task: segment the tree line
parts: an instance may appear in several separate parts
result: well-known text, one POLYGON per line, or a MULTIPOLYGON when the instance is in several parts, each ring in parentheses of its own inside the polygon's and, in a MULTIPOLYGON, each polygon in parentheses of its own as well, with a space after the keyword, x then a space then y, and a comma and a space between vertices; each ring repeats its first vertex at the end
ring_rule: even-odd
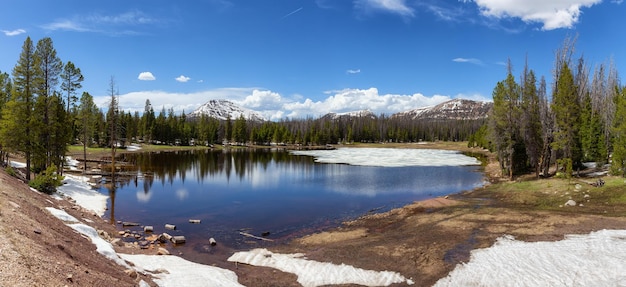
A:
POLYGON ((296 119, 286 119, 276 122, 261 122, 249 120, 243 117, 221 120, 204 115, 199 117, 190 118, 185 113, 177 114, 171 109, 162 108, 157 113, 148 98, 143 112, 124 112, 118 103, 119 91, 112 76, 108 88, 110 100, 106 111, 95 104, 93 96, 85 91, 78 97, 84 78, 80 69, 70 61, 64 62, 58 57, 51 38, 45 37, 34 43, 28 36, 11 74, 0 71, 0 156, 7 160, 9 152, 22 155, 26 161, 26 179, 30 181, 31 173, 38 174, 62 169, 69 144, 82 144, 85 152, 87 147, 110 147, 114 159, 116 148, 122 148, 131 143, 148 143, 174 145, 213 144, 268 145, 272 144, 319 145, 360 142, 387 142, 448 141, 465 141, 484 125, 485 120, 420 120, 382 115, 345 116, 296 119))
POLYGON ((594 162, 600 166, 611 162, 611 173, 626 175, 626 123, 626 89, 620 83, 617 72, 613 64, 598 64, 592 70, 584 58, 573 59, 575 39, 567 38, 561 48, 556 52, 552 78, 551 92, 548 96, 545 76, 538 79, 533 70, 526 63, 518 80, 514 77, 510 60, 508 65, 506 78, 497 83, 493 91, 494 106, 487 125, 471 137, 470 145, 482 146, 494 150, 497 154, 502 172, 511 178, 519 174, 533 171, 537 177, 550 175, 550 167, 556 165, 557 172, 569 178, 575 170, 584 169, 583 162, 594 162))

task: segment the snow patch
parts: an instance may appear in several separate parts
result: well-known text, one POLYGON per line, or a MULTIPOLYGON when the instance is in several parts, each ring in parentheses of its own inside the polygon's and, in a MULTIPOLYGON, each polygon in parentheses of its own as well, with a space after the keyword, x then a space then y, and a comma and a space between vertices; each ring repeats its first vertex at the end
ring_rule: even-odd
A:
POLYGON ((64 185, 57 188, 57 192, 63 195, 70 197, 75 200, 77 204, 84 208, 92 211, 101 216, 105 213, 107 205, 108 196, 102 194, 92 189, 88 182, 88 178, 84 177, 69 175, 65 175, 64 185))
POLYGON ((26 166, 26 164, 24 163, 12 161, 10 161, 9 164, 11 167, 18 168, 25 168, 26 166))
POLYGON ((126 147, 127 151, 137 151, 142 149, 141 146, 135 145, 136 144, 132 144, 126 147))
POLYGON ((74 217, 66 212, 66 211, 51 207, 46 207, 47 210, 54 216, 64 222, 74 223, 78 223, 80 221, 74 217))
POLYGON ((120 257, 132 263, 139 268, 138 272, 149 272, 154 278, 154 282, 161 286, 245 286, 238 283, 238 276, 232 271, 212 266, 204 265, 192 262, 176 256, 137 255, 125 254, 120 254, 120 257))
POLYGON ((362 269, 343 264, 339 265, 330 263, 313 261, 305 259, 303 254, 281 254, 273 253, 265 249, 252 249, 254 250, 236 253, 226 260, 233 262, 237 262, 256 266, 271 267, 286 272, 296 274, 298 277, 297 281, 305 287, 335 284, 358 284, 366 286, 388 286, 395 283, 404 283, 412 285, 413 281, 395 272, 387 271, 375 271, 362 269))
POLYGON ((567 235, 564 240, 553 242, 524 242, 515 240, 511 235, 499 238, 493 246, 489 248, 475 250, 471 252, 471 258, 468 263, 459 265, 446 277, 438 281, 435 286, 626 286, 626 230, 602 230, 585 235, 567 235))
POLYGON ((467 156, 455 151, 428 149, 407 149, 385 148, 340 148, 335 150, 320 150, 292 151, 292 154, 299 155, 314 156, 316 162, 325 163, 347 164, 351 165, 368 166, 396 167, 417 166, 451 166, 474 165, 480 165, 480 162, 475 158, 467 156))
POLYGON ((78 160, 76 160, 71 157, 66 157, 66 164, 69 169, 73 171, 78 171, 78 165, 80 164, 78 160))
POLYGON ((80 223, 74 224, 68 224, 68 226, 89 238, 96 247, 98 252, 107 258, 124 267, 131 268, 115 251, 111 244, 99 236, 97 231, 93 227, 80 223))

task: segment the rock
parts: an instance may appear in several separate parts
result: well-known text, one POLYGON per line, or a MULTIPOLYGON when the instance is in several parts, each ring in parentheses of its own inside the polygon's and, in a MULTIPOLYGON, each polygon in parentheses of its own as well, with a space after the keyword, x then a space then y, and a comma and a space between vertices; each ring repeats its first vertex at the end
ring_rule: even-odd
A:
POLYGON ((149 244, 150 244, 148 241, 144 240, 138 242, 140 248, 143 249, 147 249, 149 248, 149 244))
POLYGON ((40 234, 43 232, 39 229, 35 229, 34 232, 36 234, 40 234))
POLYGON ((271 233, 268 231, 264 231, 266 232, 263 232, 262 231, 261 236, 265 237, 270 235, 271 233))
POLYGON ((170 252, 166 249, 161 247, 159 248, 158 249, 157 254, 160 255, 170 255, 170 252))
POLYGON ((579 190, 583 187, 579 184, 576 184, 575 187, 576 190, 579 190))
POLYGON ((214 238, 210 238, 209 241, 209 242, 211 246, 215 246, 217 243, 215 239, 214 238))
POLYGON ((124 242, 121 239, 117 238, 115 240, 114 238, 111 242, 112 245, 116 245, 121 247, 124 246, 124 242))
POLYGON ((124 231, 118 231, 118 235, 122 236, 126 234, 126 232, 124 231))
POLYGON ((575 201, 570 199, 571 200, 569 200, 563 205, 566 206, 575 206, 578 204, 575 201))
POLYGON ((152 232, 153 232, 153 226, 144 226, 144 231, 145 233, 152 232))
POLYGON ((126 227, 127 226, 138 226, 141 224, 134 222, 123 222, 122 225, 126 227))
POLYGON ((70 282, 73 282, 73 274, 69 273, 66 275, 66 280, 70 282))
POLYGON ((137 278, 138 274, 137 273, 134 269, 127 269, 123 272, 132 278, 134 279, 137 278))
POLYGON ((183 236, 174 236, 171 238, 171 242, 175 244, 184 244, 186 242, 186 238, 183 236))
POLYGON ((172 224, 165 224, 165 229, 171 230, 175 230, 176 228, 176 226, 172 224))
POLYGON ((584 197, 585 198, 590 198, 590 195, 589 194, 585 194, 584 197))
POLYGON ((200 224, 201 222, 201 220, 199 219, 189 219, 189 223, 196 224, 200 224))

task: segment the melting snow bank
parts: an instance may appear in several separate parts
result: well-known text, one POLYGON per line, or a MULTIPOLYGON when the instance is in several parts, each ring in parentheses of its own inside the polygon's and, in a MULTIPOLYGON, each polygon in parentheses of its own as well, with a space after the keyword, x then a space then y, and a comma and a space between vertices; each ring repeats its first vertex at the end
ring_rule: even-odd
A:
POLYGON ((153 280, 160 286, 244 286, 239 284, 237 275, 232 271, 216 267, 191 262, 176 256, 137 255, 123 254, 119 254, 122 258, 132 263, 140 268, 139 272, 149 272, 154 278, 153 280))
POLYGON ((133 268, 125 260, 134 263, 134 268, 137 272, 148 273, 155 278, 154 282, 162 286, 244 286, 238 283, 237 275, 232 271, 215 267, 194 263, 176 256, 144 255, 117 254, 111 244, 100 237, 94 228, 79 222, 79 220, 62 210, 50 207, 45 208, 53 215, 81 234, 90 239, 96 247, 98 252, 107 258, 126 268, 133 268))
POLYGON ((514 240, 511 236, 500 237, 492 247, 472 251, 469 263, 459 265, 446 277, 440 280, 435 286, 626 286, 626 230, 602 230, 585 235, 567 235, 565 240, 554 242, 535 242, 529 243, 514 240))
POLYGON ((298 282, 305 287, 335 284, 358 284, 366 286, 387 286, 396 283, 405 283, 412 285, 413 281, 404 277, 398 273, 387 271, 376 271, 360 269, 349 265, 338 265, 330 263, 319 262, 305 259, 303 254, 279 254, 273 253, 265 249, 255 249, 250 251, 234 253, 227 261, 243 263, 256 266, 271 267, 286 272, 298 275, 298 282))
POLYGON ((92 189, 88 182, 87 178, 79 176, 67 175, 66 173, 65 177, 64 184, 57 188, 57 192, 63 195, 70 197, 75 200, 77 204, 89 210, 93 211, 100 216, 104 215, 107 205, 108 196, 102 194, 92 189))
POLYGON ((315 157, 315 162, 326 163, 334 163, 364 166, 400 167, 411 166, 450 166, 473 165, 480 165, 480 162, 475 158, 467 156, 455 151, 428 149, 407 149, 385 148, 341 148, 334 150, 319 150, 291 151, 295 155, 305 155, 315 157))

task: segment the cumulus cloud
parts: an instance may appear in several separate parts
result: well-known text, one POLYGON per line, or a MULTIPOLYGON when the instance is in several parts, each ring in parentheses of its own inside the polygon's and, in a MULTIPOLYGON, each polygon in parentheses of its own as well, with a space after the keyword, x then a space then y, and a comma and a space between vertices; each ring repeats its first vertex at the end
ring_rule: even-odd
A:
POLYGON ((183 83, 187 82, 192 78, 188 77, 184 76, 185 75, 181 75, 178 77, 174 79, 177 81, 183 83))
MULTIPOLYGON (((380 94, 377 88, 361 89, 348 89, 326 92, 326 97, 320 100, 314 100, 297 95, 285 97, 276 92, 264 89, 254 88, 222 88, 193 93, 173 93, 161 91, 145 91, 128 93, 119 96, 119 104, 122 109, 128 112, 143 112, 146 99, 150 100, 155 112, 159 113, 163 109, 167 110, 173 109, 175 113, 190 113, 201 105, 210 100, 219 99, 227 99, 243 107, 260 112, 265 119, 278 120, 286 118, 304 118, 308 116, 317 117, 332 112, 339 113, 363 110, 369 110, 377 114, 391 115, 391 114, 427 106, 432 106, 451 99, 453 97, 441 95, 426 96, 420 93, 410 94, 380 94)), ((98 106, 106 109, 110 97, 103 95, 95 98, 94 100, 98 106)), ((479 100, 487 100, 478 95, 457 95, 457 97, 479 100)))
POLYGON ((529 23, 542 23, 542 30, 550 30, 562 28, 571 28, 578 22, 582 7, 590 7, 601 2, 601 0, 567 0, 555 1, 533 0, 511 0, 507 1, 495 0, 472 0, 478 5, 482 15, 490 17, 501 18, 519 18, 523 21, 529 23))
POLYGON ((152 81, 157 80, 151 72, 141 72, 138 77, 139 80, 146 81, 152 81))
POLYGON ((16 36, 21 34, 26 33, 26 30, 22 29, 18 29, 14 30, 0 30, 7 36, 16 36))
POLYGON ((452 60, 453 62, 462 63, 469 63, 477 65, 484 65, 484 64, 481 60, 474 58, 456 58, 452 60))
POLYGON ((345 72, 348 74, 357 74, 361 72, 361 70, 359 69, 350 69, 345 72))
POLYGON ((414 17, 414 10, 405 4, 405 0, 355 0, 355 7, 360 10, 368 12, 371 11, 383 11, 410 17, 414 17))

